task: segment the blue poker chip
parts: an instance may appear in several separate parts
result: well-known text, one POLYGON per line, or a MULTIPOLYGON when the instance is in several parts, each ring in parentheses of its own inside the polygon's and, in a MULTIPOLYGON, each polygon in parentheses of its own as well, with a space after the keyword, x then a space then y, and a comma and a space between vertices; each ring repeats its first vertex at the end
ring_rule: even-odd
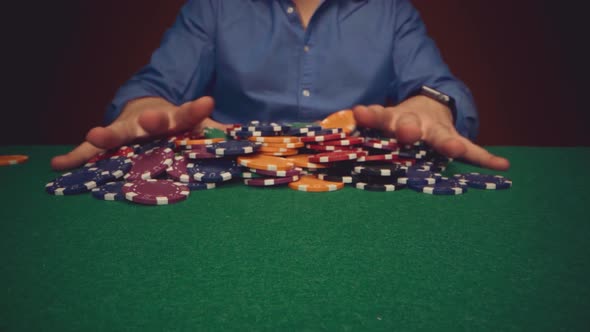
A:
POLYGON ((408 185, 408 187, 416 191, 428 194, 437 195, 459 195, 467 192, 468 188, 465 182, 444 177, 437 182, 433 184, 425 185, 408 185))
POLYGON ((243 132, 244 131, 257 132, 270 132, 279 133, 279 134, 287 131, 292 127, 288 126, 290 125, 271 122, 272 123, 263 123, 257 122, 259 123, 250 123, 246 126, 242 127, 243 132))
POLYGON ((508 189, 512 187, 512 181, 504 176, 498 175, 486 174, 482 174, 475 172, 469 173, 462 173, 453 175, 454 179, 465 182, 470 187, 478 189, 497 190, 508 189))
POLYGON ((83 168, 63 174, 52 181, 46 184, 45 189, 49 194, 58 195, 70 195, 83 193, 112 180, 112 175, 107 171, 102 171, 96 168, 83 168))
POLYGON ((213 189, 217 187, 216 183, 195 182, 194 182, 190 182, 188 183, 184 183, 182 184, 189 188, 190 191, 205 190, 213 189))
POLYGON ((221 158, 219 159, 209 159, 197 160, 192 163, 187 163, 187 170, 192 176, 194 180, 207 183, 216 183, 228 181, 234 178, 241 176, 242 172, 242 167, 238 165, 234 159, 221 158))
POLYGON ((412 166, 407 169, 405 175, 401 176, 397 179, 397 183, 401 184, 405 184, 411 186, 419 186, 430 185, 434 184, 442 178, 441 174, 419 168, 412 166))
POLYGON ((323 128, 319 125, 304 125, 306 126, 295 128, 289 128, 291 129, 285 131, 285 135, 290 136, 296 136, 305 135, 310 132, 317 132, 323 130, 323 128))
POLYGON ((230 131, 230 135, 233 137, 238 138, 261 137, 272 136, 279 136, 283 134, 279 131, 252 131, 241 129, 243 130, 240 130, 230 131))
POLYGON ((119 156, 115 156, 107 159, 101 160, 91 164, 88 164, 84 167, 91 168, 96 168, 101 171, 105 171, 109 172, 112 176, 113 180, 121 178, 131 170, 133 163, 132 159, 125 157, 119 156))
POLYGON ((157 139, 152 141, 141 144, 137 144, 132 147, 135 149, 135 154, 142 154, 147 152, 156 148, 171 148, 171 149, 175 148, 175 139, 157 139))
POLYGON ((91 195, 95 198, 100 200, 115 201, 125 201, 125 196, 122 192, 122 188, 125 183, 126 182, 120 181, 116 182, 109 182, 91 190, 91 195))
POLYGON ((207 146, 207 151, 221 156, 236 156, 248 154, 251 154, 257 151, 262 145, 261 143, 246 141, 226 141, 212 144, 207 146))

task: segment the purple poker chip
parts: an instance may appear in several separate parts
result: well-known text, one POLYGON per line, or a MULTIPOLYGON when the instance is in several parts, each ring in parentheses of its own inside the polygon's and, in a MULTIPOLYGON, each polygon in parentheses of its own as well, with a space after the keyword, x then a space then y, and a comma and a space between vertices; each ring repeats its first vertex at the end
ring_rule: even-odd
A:
POLYGON ((223 158, 223 156, 215 155, 217 154, 207 151, 206 145, 193 145, 191 148, 183 151, 182 152, 185 157, 192 160, 203 159, 208 159, 223 158))
POLYGON ((213 189, 217 187, 217 184, 215 183, 195 182, 189 182, 191 183, 186 183, 184 184, 188 187, 190 191, 205 190, 213 189))
POLYGON ((265 170, 253 169, 249 169, 249 172, 257 174, 264 176, 277 177, 286 177, 299 176, 301 173, 301 171, 296 169, 281 171, 276 170, 276 171, 265 170))
POLYGON ((156 148, 143 154, 137 155, 133 160, 133 165, 130 171, 123 177, 128 181, 132 181, 141 179, 145 180, 155 178, 163 173, 173 164, 174 152, 171 148, 156 148))
POLYGON ((468 185, 461 181, 444 177, 437 182, 433 184, 423 185, 408 185, 408 187, 416 191, 428 194, 437 195, 459 195, 467 192, 468 185))
POLYGON ((189 170, 188 165, 190 163, 185 157, 181 156, 176 156, 173 163, 170 167, 166 169, 166 173, 167 173, 169 177, 177 181, 185 183, 193 182, 197 181, 193 177, 191 170, 189 170))
POLYGON ((473 188, 480 189, 495 190, 508 189, 512 187, 512 181, 504 176, 499 175, 487 174, 483 174, 475 172, 469 173, 462 173, 454 175, 454 179, 467 183, 468 186, 473 188))
POLYGON ((280 177, 257 178, 248 179, 244 179, 244 184, 251 186, 257 186, 262 187, 275 186, 282 185, 297 181, 300 179, 299 175, 294 175, 296 176, 280 177))
POLYGON ((122 188, 122 190, 126 200, 145 205, 164 205, 171 204, 186 200, 190 193, 189 189, 186 185, 176 182, 166 180, 148 179, 146 180, 139 180, 125 183, 122 188))

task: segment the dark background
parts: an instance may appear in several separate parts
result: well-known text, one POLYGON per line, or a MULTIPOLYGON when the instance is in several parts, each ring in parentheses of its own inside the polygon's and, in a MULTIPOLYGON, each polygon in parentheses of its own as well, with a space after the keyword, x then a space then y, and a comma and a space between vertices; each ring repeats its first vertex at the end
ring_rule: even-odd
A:
MULTIPOLYGON (((582 105, 584 99, 582 83, 586 77, 585 63, 589 53, 581 48, 589 39, 583 34, 583 12, 580 6, 565 2, 522 0, 518 1, 414 0, 431 35, 435 39, 452 71, 470 87, 475 97, 481 117, 481 128, 477 142, 486 145, 512 145, 565 146, 590 145, 588 109, 582 105)), ((148 61, 151 53, 158 45, 163 33, 171 24, 184 0, 89 0, 85 1, 64 0, 55 2, 27 2, 4 13, 8 16, 2 23, 5 36, 2 54, 4 68, 3 109, 0 127, 0 144, 72 144, 80 142, 89 128, 101 124, 104 111, 119 86, 148 61)))

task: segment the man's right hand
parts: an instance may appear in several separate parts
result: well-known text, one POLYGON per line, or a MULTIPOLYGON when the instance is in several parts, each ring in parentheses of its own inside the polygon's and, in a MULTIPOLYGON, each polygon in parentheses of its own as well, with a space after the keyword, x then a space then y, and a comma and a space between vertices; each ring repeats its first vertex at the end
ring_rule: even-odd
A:
POLYGON ((188 131, 198 132, 205 127, 213 127, 225 130, 225 126, 208 118, 214 107, 214 100, 210 97, 203 97, 191 102, 176 106, 160 98, 149 97, 130 101, 116 120, 106 127, 95 127, 88 132, 84 142, 66 154, 54 157, 51 161, 51 165, 54 170, 64 170, 78 167, 100 152, 125 145, 136 141, 188 131))

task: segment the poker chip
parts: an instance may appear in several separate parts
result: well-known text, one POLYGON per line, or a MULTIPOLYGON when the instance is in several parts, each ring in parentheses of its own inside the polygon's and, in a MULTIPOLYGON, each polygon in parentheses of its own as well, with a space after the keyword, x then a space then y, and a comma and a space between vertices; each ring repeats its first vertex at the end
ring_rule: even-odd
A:
POLYGON ((314 156, 311 154, 299 154, 297 155, 285 157, 285 159, 293 163, 295 166, 303 168, 317 169, 324 168, 328 168, 332 166, 331 164, 323 163, 324 164, 320 163, 311 162, 308 157, 314 156))
POLYGON ((440 174, 418 168, 411 167, 406 170, 406 175, 402 176, 397 179, 397 183, 400 184, 415 186, 430 185, 435 184, 438 180, 442 178, 442 175, 440 174))
POLYGON ((46 184, 45 189, 49 194, 58 195, 72 195, 87 192, 96 187, 108 182, 112 179, 112 175, 106 171, 101 171, 96 168, 83 168, 63 174, 52 181, 46 184))
POLYGON ((222 158, 224 159, 210 159, 194 161, 193 163, 188 163, 187 168, 191 170, 193 179, 200 182, 212 183, 216 183, 228 181, 240 175, 242 171, 234 159, 222 158))
POLYGON ((317 145, 323 146, 321 145, 340 146, 346 146, 359 145, 363 143, 364 142, 364 138, 360 137, 350 137, 350 136, 340 140, 334 140, 326 142, 318 142, 317 145))
POLYGON ((176 146, 184 146, 203 145, 208 145, 224 141, 226 139, 224 138, 208 138, 206 139, 186 139, 176 140, 175 142, 176 146))
POLYGON ((171 204, 186 200, 190 193, 189 188, 183 184, 166 180, 149 179, 145 180, 139 180, 125 183, 122 188, 122 191, 125 196, 125 199, 135 203, 149 205, 162 205, 171 204))
POLYGON ((264 170, 275 171, 285 171, 290 170, 294 168, 295 164, 287 159, 281 157, 262 155, 255 155, 251 156, 240 156, 237 160, 240 165, 245 167, 264 170))
POLYGON ((245 141, 226 141, 212 144, 206 146, 207 151, 215 154, 221 156, 235 156, 255 153, 261 145, 253 142, 245 141))
POLYGON ((173 163, 170 167, 166 169, 166 173, 173 179, 180 182, 187 183, 197 181, 193 177, 192 171, 191 173, 188 168, 189 161, 185 157, 181 156, 176 156, 173 163))
POLYGON ((309 161, 316 163, 327 163, 341 161, 351 160, 355 160, 360 157, 368 155, 367 153, 362 151, 357 152, 343 151, 335 151, 333 152, 321 153, 314 155, 309 156, 309 161))
POLYGON ((323 128, 319 130, 309 131, 301 136, 323 136, 332 134, 336 134, 343 133, 343 132, 342 128, 333 128, 329 129, 327 128, 323 128))
POLYGON ((134 147, 126 146, 121 146, 121 147, 102 152, 89 159, 86 164, 93 164, 101 160, 103 160, 118 156, 130 158, 134 156, 136 152, 135 151, 134 147))
POLYGON ((357 189, 370 191, 389 192, 400 190, 406 187, 404 184, 391 184, 371 183, 359 182, 355 182, 353 186, 357 189))
POLYGON ((0 166, 6 166, 13 165, 22 164, 28 161, 29 157, 25 155, 0 155, 0 166))
POLYGON ((405 173, 405 169, 401 165, 397 164, 379 163, 381 164, 374 164, 359 166, 354 167, 354 172, 360 174, 372 176, 398 176, 405 173))
POLYGON ((120 181, 116 182, 109 182, 91 190, 91 195, 95 198, 100 200, 115 201, 124 201, 125 197, 122 191, 122 188, 125 182, 120 181))
POLYGON ((421 186, 417 185, 409 185, 410 188, 417 191, 428 194, 437 195, 458 195, 467 192, 467 185, 458 180, 446 178, 441 178, 441 180, 433 184, 421 186))
POLYGON ((339 190, 344 187, 344 183, 321 180, 314 176, 310 175, 306 175, 301 177, 298 181, 292 182, 288 184, 289 188, 299 191, 310 192, 329 192, 339 190))
POLYGON ((207 150, 207 146, 203 145, 197 145, 195 146, 191 146, 191 148, 186 150, 182 151, 182 153, 186 158, 195 160, 196 159, 212 159, 225 157, 210 152, 207 150))
POLYGON ((317 174, 318 179, 327 181, 336 182, 341 182, 347 184, 351 184, 357 181, 357 177, 354 175, 341 175, 343 176, 335 175, 323 174, 319 173, 321 174, 317 174))
POLYGON ((282 185, 293 182, 299 180, 299 175, 292 176, 283 177, 265 178, 258 178, 244 179, 244 184, 251 186, 275 186, 282 185))
POLYGON ((112 177, 112 180, 118 179, 122 177, 128 173, 131 169, 133 165, 133 161, 129 158, 120 156, 114 156, 107 159, 103 159, 93 163, 86 164, 84 167, 92 168, 96 168, 101 171, 105 171, 110 173, 112 177))
POLYGON ((343 139, 347 136, 346 133, 338 133, 334 134, 330 134, 313 136, 304 136, 300 138, 301 142, 307 143, 310 142, 322 142, 334 140, 339 140, 343 139))
POLYGON ((355 131, 356 127, 356 121, 354 117, 354 113, 350 110, 343 110, 331 114, 322 120, 319 124, 324 128, 342 128, 345 133, 349 134, 355 131))
POLYGON ((123 177, 128 181, 132 181, 140 179, 145 180, 155 178, 163 173, 173 164, 174 152, 171 148, 155 148, 137 156, 133 160, 133 165, 128 173, 123 177))
POLYGON ((265 143, 261 143, 263 148, 264 147, 284 148, 293 149, 295 149, 304 147, 304 143, 302 142, 282 143, 277 143, 267 142, 263 142, 265 143))
POLYGON ((187 183, 182 183, 188 187, 190 191, 204 190, 208 190, 213 189, 217 187, 217 184, 215 183, 195 182, 191 182, 187 183))
POLYGON ((310 124, 312 125, 305 125, 302 127, 291 128, 284 133, 289 136, 294 136, 306 134, 309 132, 315 132, 319 131, 323 129, 320 125, 314 125, 310 124))
POLYGON ((282 144, 291 143, 296 143, 301 142, 299 137, 293 136, 270 136, 266 137, 251 137, 247 139, 254 142, 265 143, 284 143, 282 144))
MULTIPOLYGON (((342 189, 347 183, 360 190, 390 192, 408 187, 416 191, 434 195, 457 195, 467 192, 468 187, 492 190, 512 188, 512 180, 499 175, 472 173, 455 174, 449 179, 440 174, 454 160, 438 153, 423 141, 402 145, 395 138, 385 139, 379 130, 356 128, 356 123, 331 123, 330 128, 311 123, 295 123, 283 124, 252 121, 246 124, 229 125, 227 130, 205 128, 204 133, 187 132, 139 144, 112 149, 96 155, 82 168, 59 176, 45 186, 48 193, 55 195, 71 195, 91 191, 92 196, 100 200, 127 200, 149 205, 169 204, 185 200, 190 191, 211 189, 240 177, 247 186, 265 187, 286 185, 293 190, 312 192, 328 192, 342 189), (115 182, 123 177, 126 181, 115 182)), ((26 162, 27 156, 0 156, 0 165, 26 162)), ((335 118, 352 114, 345 112, 335 118)))
POLYGON ((360 162, 365 162, 382 161, 393 160, 394 156, 393 152, 388 154, 381 154, 362 156, 360 157, 355 161, 360 162))
POLYGON ((500 175, 482 174, 475 172, 465 173, 456 174, 452 177, 457 180, 466 182, 468 186, 474 188, 478 189, 497 190, 507 189, 512 187, 512 182, 511 180, 500 175))
POLYGON ((278 177, 291 177, 295 176, 300 175, 301 171, 296 169, 271 171, 267 170, 255 169, 252 168, 248 170, 252 173, 253 173, 265 176, 278 177))

